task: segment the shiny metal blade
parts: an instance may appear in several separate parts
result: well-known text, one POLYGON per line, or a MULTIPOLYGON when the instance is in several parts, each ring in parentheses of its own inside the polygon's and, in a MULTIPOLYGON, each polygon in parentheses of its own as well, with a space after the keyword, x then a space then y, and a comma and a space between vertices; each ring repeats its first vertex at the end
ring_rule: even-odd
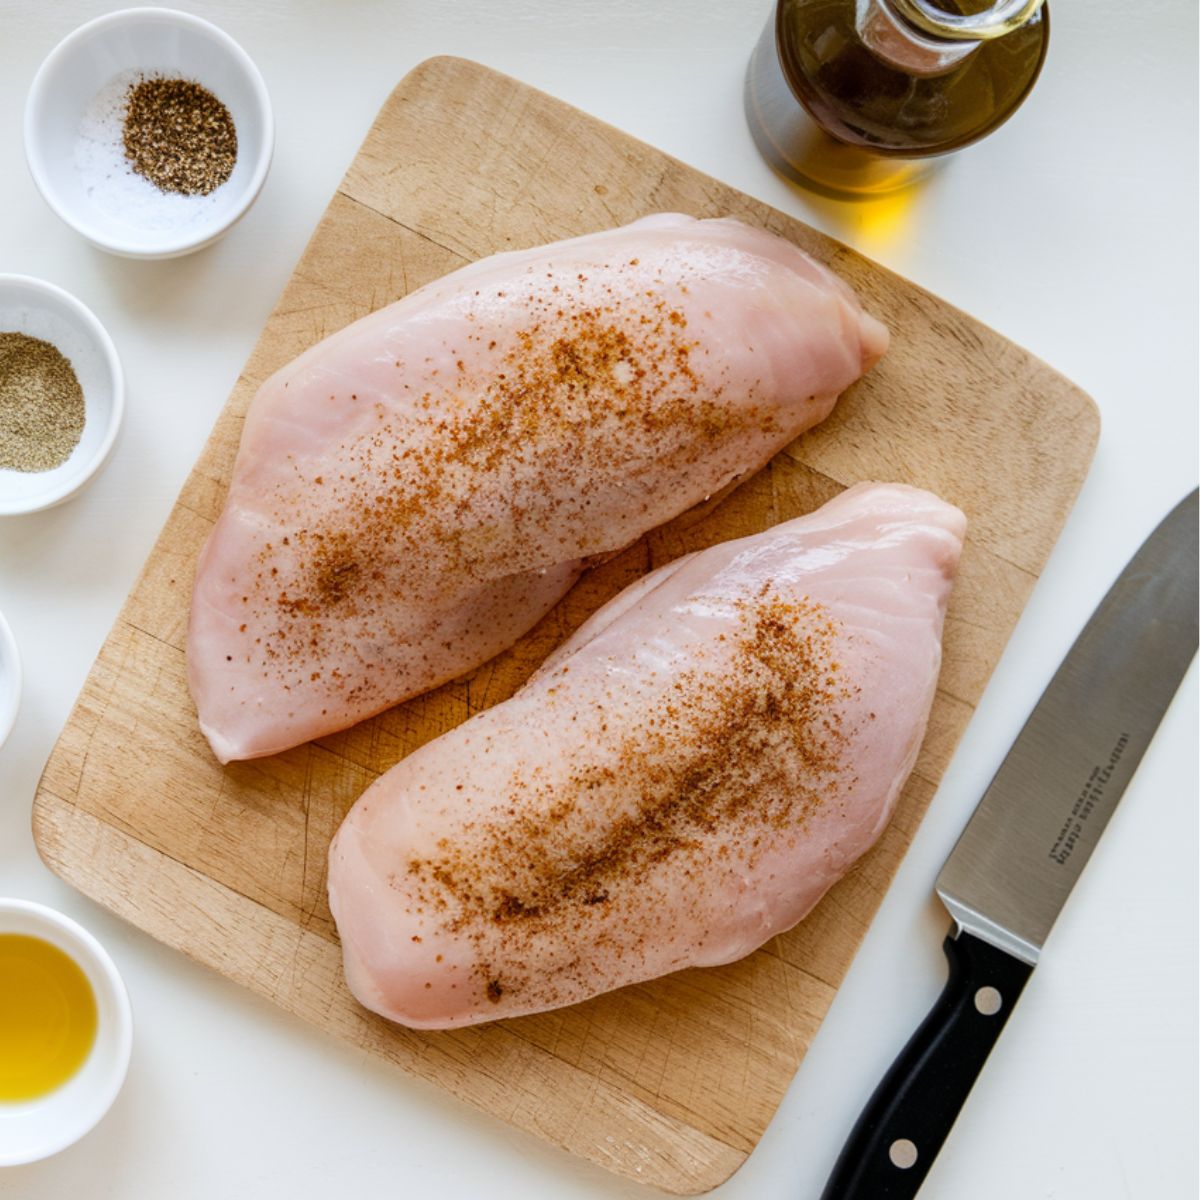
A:
POLYGON ((1046 689, 998 771, 936 881, 936 890, 961 928, 1033 964, 1048 933, 1133 774, 1197 650, 1197 492, 1193 492, 1168 515, 1137 552, 1093 614, 1046 689))

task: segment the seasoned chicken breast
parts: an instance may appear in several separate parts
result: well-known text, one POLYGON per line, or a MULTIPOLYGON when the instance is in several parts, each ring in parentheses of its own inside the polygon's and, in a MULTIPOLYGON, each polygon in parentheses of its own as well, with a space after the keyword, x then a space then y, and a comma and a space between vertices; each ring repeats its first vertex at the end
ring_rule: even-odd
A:
POLYGON ((591 618, 517 694, 408 756, 367 790, 346 818, 330 850, 329 897, 343 946, 347 983, 364 1006, 414 1028, 447 1028, 559 1006, 685 967, 725 963, 745 955, 798 922, 882 832, 918 753, 939 673, 943 618, 964 535, 964 514, 927 492, 899 485, 864 483, 805 517, 673 562, 626 590, 591 618))
POLYGON ((366 317, 310 349, 262 385, 250 408, 227 502, 198 563, 188 637, 188 673, 202 728, 220 761, 266 755, 343 728, 471 669, 514 642, 563 596, 591 558, 608 555, 766 461, 792 438, 829 414, 837 396, 884 352, 888 336, 839 279, 782 239, 735 222, 659 214, 620 229, 483 260, 366 317))

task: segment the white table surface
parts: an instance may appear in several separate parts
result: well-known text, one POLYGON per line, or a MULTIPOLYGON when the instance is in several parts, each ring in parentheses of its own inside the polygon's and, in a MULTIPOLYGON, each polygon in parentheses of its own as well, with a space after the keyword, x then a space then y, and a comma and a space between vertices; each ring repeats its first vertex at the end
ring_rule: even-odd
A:
MULTIPOLYGON (((0 893, 44 901, 76 917, 106 944, 124 973, 135 1009, 135 1046, 128 1084, 95 1132, 51 1161, 0 1172, 0 1196, 25 1200, 381 1196, 538 1200, 649 1195, 331 1040, 110 916, 48 873, 30 838, 30 805, 39 774, 87 671, 278 294, 381 102, 408 69, 438 52, 468 56, 557 95, 853 245, 1024 344, 1093 394, 1103 414, 1102 442, 1082 495, 912 847, 817 1038, 760 1147, 719 1196, 815 1198, 861 1104, 942 987, 945 916, 930 893, 938 867, 1059 658, 1136 544, 1197 481, 1197 8, 1194 0, 1055 0, 1049 64, 1031 100, 1001 132, 959 156, 908 208, 820 201, 780 181, 759 159, 743 123, 740 88, 746 59, 769 8, 768 0, 408 0, 203 2, 187 5, 237 37, 261 68, 275 104, 279 141, 265 191, 246 219, 216 247, 170 263, 129 263, 92 249, 58 221, 38 196, 24 165, 20 130, 25 91, 42 57, 72 28, 111 7, 93 0, 0 0, 0 269, 44 277, 81 297, 110 329, 128 371, 128 416, 112 462, 87 491, 56 511, 0 521, 0 603, 22 650, 27 680, 17 728, 0 754, 0 893)), ((1046 947, 1044 959, 921 1194, 929 1200, 1195 1200, 1197 1183, 1197 675, 1195 665, 1046 947)))

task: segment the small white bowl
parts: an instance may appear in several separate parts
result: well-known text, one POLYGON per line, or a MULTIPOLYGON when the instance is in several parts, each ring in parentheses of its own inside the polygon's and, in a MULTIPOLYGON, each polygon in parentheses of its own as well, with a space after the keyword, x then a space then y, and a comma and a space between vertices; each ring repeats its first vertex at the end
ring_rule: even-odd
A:
POLYGON ((23 934, 43 939, 69 955, 83 971, 92 987, 97 1007, 97 1034, 88 1058, 72 1077, 47 1095, 25 1102, 0 1102, 0 1167, 32 1162, 59 1152, 89 1132, 109 1110, 126 1077, 132 1045, 132 1015, 127 991, 111 958, 95 938, 71 919, 43 905, 18 899, 0 899, 0 933, 23 934))
POLYGON ((93 477, 111 452, 124 412, 124 376, 112 339, 91 311, 69 293, 44 281, 21 275, 0 275, 0 332, 18 332, 52 343, 70 362, 85 396, 85 422, 81 439, 66 462, 48 471, 26 472, 0 468, 0 516, 34 512, 57 505, 75 494, 93 477))
POLYGON ((4 745, 14 725, 18 712, 21 689, 21 667, 18 649, 10 628, 0 612, 0 749, 4 745))
POLYGON ((160 7, 117 11, 82 25, 61 42, 42 63, 30 88, 23 119, 26 158, 37 187, 56 214, 95 245, 114 254, 136 258, 168 258, 190 253, 218 239, 245 213, 263 187, 273 153, 274 121, 265 85, 254 63, 236 42, 216 26, 190 14, 160 7), (208 197, 163 196, 144 180, 128 174, 123 183, 146 192, 133 203, 126 193, 108 195, 101 187, 89 196, 87 180, 75 162, 83 116, 99 93, 117 77, 136 74, 186 78, 210 90, 230 111, 238 138, 237 160, 230 179, 208 197))

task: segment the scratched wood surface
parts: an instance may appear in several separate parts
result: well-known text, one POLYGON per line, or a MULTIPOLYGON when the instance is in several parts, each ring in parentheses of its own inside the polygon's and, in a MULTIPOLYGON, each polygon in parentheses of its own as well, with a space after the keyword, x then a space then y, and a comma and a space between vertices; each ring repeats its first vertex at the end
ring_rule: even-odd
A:
POLYGON ((470 62, 440 57, 417 67, 391 94, 305 251, 89 676, 45 770, 34 806, 35 835, 44 860, 65 879, 144 930, 327 1031, 563 1148, 672 1193, 699 1193, 727 1178, 756 1145, 814 1035, 932 795, 1082 482, 1099 432, 1091 399, 1041 362, 960 312, 802 224, 549 97, 470 62), (194 560, 222 505, 249 398, 264 378, 317 339, 441 274, 488 254, 612 226, 656 210, 735 216, 782 234, 840 271, 894 334, 884 362, 842 399, 833 417, 732 491, 675 521, 585 577, 555 611, 513 649, 463 679, 353 729, 270 759, 219 767, 199 733, 185 680, 184 639, 194 560), (682 973, 564 1010, 445 1034, 406 1031, 359 1009, 345 988, 324 886, 327 845, 345 811, 373 778, 419 745, 510 694, 541 659, 601 603, 651 567, 693 549, 753 532, 816 507, 851 483, 873 477, 928 486, 967 511, 971 528, 946 626, 944 668, 926 742, 893 822, 879 843, 798 928, 737 965, 682 973))

